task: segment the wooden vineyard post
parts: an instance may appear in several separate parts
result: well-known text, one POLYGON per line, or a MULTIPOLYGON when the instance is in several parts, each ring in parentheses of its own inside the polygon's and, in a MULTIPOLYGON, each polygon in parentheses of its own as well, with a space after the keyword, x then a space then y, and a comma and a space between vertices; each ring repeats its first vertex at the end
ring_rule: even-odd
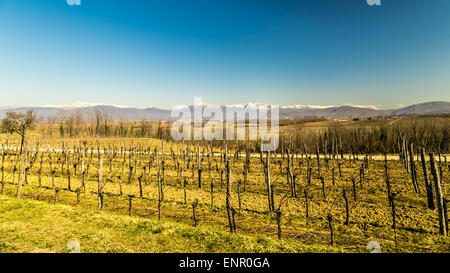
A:
POLYGON ((388 154, 384 153, 384 159, 385 177, 385 181, 387 189, 388 202, 390 206, 391 205, 391 201, 390 197, 391 193, 391 189, 389 177, 388 163, 387 159, 387 155, 388 154))
POLYGON ((128 184, 132 183, 131 182, 132 177, 133 173, 133 169, 134 167, 132 165, 131 161, 133 148, 130 148, 129 151, 129 159, 128 166, 129 170, 128 179, 128 184))
POLYGON ((270 211, 274 211, 275 210, 274 205, 275 204, 274 199, 274 185, 271 185, 271 192, 270 190, 271 196, 270 195, 271 201, 272 210, 270 211))
POLYGON ((142 179, 143 182, 146 183, 147 183, 146 180, 147 182, 146 175, 146 171, 147 167, 145 166, 143 166, 142 179))
POLYGON ((338 163, 339 177, 343 178, 342 177, 342 173, 341 168, 342 163, 340 160, 338 163))
POLYGON ((278 209, 276 212, 277 229, 277 232, 278 240, 281 240, 282 236, 281 223, 281 217, 282 215, 281 210, 278 209))
POLYGON ((70 168, 67 168, 67 178, 68 186, 68 190, 71 191, 71 179, 70 168))
POLYGON ((353 189, 353 194, 354 200, 356 203, 357 199, 357 194, 356 185, 355 178, 351 178, 353 189))
POLYGON ((58 198, 58 194, 60 190, 60 188, 56 187, 54 189, 55 194, 54 195, 54 204, 57 204, 58 198))
POLYGON ((241 200, 241 182, 239 179, 237 185, 238 202, 238 206, 239 212, 241 211, 241 203, 242 205, 241 200))
POLYGON ((289 149, 287 149, 287 169, 287 179, 290 186, 291 191, 291 195, 293 198, 295 194, 294 191, 294 180, 292 171, 291 167, 292 163, 289 151, 289 149))
POLYGON ((361 190, 363 187, 363 180, 364 180, 363 176, 364 170, 363 171, 363 166, 361 166, 359 170, 360 176, 359 175, 360 179, 359 178, 360 185, 361 190))
POLYGON ((200 148, 200 144, 198 140, 197 143, 197 172, 199 176, 199 188, 201 188, 201 165, 200 148))
POLYGON ((312 171, 311 166, 311 159, 310 157, 306 157, 307 161, 307 170, 306 168, 307 174, 307 181, 308 185, 311 185, 311 175, 312 171))
POLYGON ((128 212, 130 217, 132 214, 132 201, 134 197, 134 195, 128 195, 129 203, 128 212))
POLYGON ((141 200, 143 197, 142 182, 142 176, 141 174, 138 178, 139 189, 139 193, 141 200))
POLYGON ((332 170, 332 185, 335 186, 335 168, 333 165, 332 170))
POLYGON ((328 214, 327 217, 328 222, 330 230, 330 245, 333 246, 334 246, 334 233, 333 222, 333 218, 331 214, 328 214))
POLYGON ((296 182, 297 175, 293 175, 292 180, 293 178, 292 182, 293 188, 293 197, 295 198, 297 197, 296 182))
POLYGON ((403 146, 402 144, 403 154, 404 162, 407 173, 409 173, 409 161, 407 140, 405 139, 403 139, 403 146))
POLYGON ((51 153, 52 153, 50 150, 49 155, 49 163, 50 167, 51 179, 52 188, 56 187, 55 186, 54 178, 55 172, 54 168, 53 170, 52 158, 51 153))
POLYGON ((325 185, 325 181, 323 176, 321 176, 320 179, 322 183, 322 188, 323 198, 326 199, 326 194, 325 185))
MULTIPOLYGON (((69 151, 67 148, 65 156, 66 160, 67 172, 66 170, 67 176, 68 190, 71 191, 71 177, 69 161, 70 161, 68 155, 69 151)), ((75 155, 75 150, 73 151, 74 153, 75 155)), ((64 173, 63 170, 62 173, 64 173)), ((64 166, 63 164, 62 166, 64 166)))
POLYGON ((230 232, 234 232, 233 219, 233 215, 231 203, 231 176, 230 163, 229 158, 226 162, 226 206, 228 219, 230 230, 230 232))
POLYGON ((41 153, 40 160, 40 166, 38 170, 38 183, 39 187, 42 187, 42 175, 43 159, 43 153, 41 153))
POLYGON ((243 178, 244 184, 243 189, 244 193, 246 190, 247 180, 247 176, 248 168, 246 168, 243 172, 243 178))
MULTIPOLYGON (((11 158, 11 165, 13 165, 14 167, 13 166, 12 177, 12 182, 14 186, 15 182, 15 174, 17 170, 17 162, 14 162, 14 165, 13 164, 12 160, 13 161, 11 158)), ((15 157, 16 159, 17 161, 17 156, 15 157)))
POLYGON ((268 150, 266 156, 266 161, 264 165, 265 175, 265 177, 267 189, 268 202, 269 212, 275 211, 274 210, 274 205, 272 202, 272 189, 270 171, 270 153, 268 150))
POLYGON ((99 159, 98 178, 98 209, 101 210, 102 210, 103 202, 103 192, 102 194, 103 187, 102 183, 103 167, 103 156, 101 155, 99 155, 99 159))
POLYGON ((410 161, 409 159, 411 172, 411 177, 415 192, 420 194, 420 189, 418 185, 417 180, 416 167, 414 161, 414 154, 413 145, 412 142, 409 146, 410 150, 409 151, 410 161))
POLYGON ((395 200, 395 196, 394 194, 390 194, 389 197, 392 213, 392 228, 395 229, 396 229, 396 213, 395 200))
POLYGON ((186 206, 187 202, 187 194, 186 190, 187 182, 187 178, 184 178, 183 186, 184 194, 184 203, 186 206))
POLYGON ((431 168, 431 172, 434 178, 436 197, 438 213, 439 221, 439 226, 440 234, 443 235, 447 235, 446 229, 445 229, 444 208, 444 204, 442 191, 440 181, 440 177, 434 157, 434 153, 429 153, 430 162, 431 168))
POLYGON ((162 202, 164 197, 163 192, 163 183, 161 175, 161 171, 162 172, 159 167, 158 160, 157 158, 157 162, 158 166, 157 168, 158 180, 158 220, 161 220, 161 210, 162 202))
MULTIPOLYGON (((85 171, 84 164, 86 148, 84 143, 84 147, 82 153, 81 170, 81 187, 83 190, 84 193, 85 191, 85 171)), ((42 163, 42 160, 41 161, 42 163)), ((74 174, 75 176, 75 173, 74 174)))
POLYGON ((120 195, 123 195, 122 180, 122 176, 119 175, 118 177, 119 181, 120 193, 120 195))
POLYGON ((22 153, 19 158, 19 175, 17 191, 16 196, 17 199, 20 199, 21 195, 22 181, 24 174, 23 172, 22 174, 22 169, 26 170, 23 164, 23 162, 24 160, 26 165, 26 152, 24 153, 22 153))
POLYGON ((102 192, 99 196, 99 202, 100 200, 99 206, 100 204, 99 210, 103 210, 104 200, 104 193, 102 192))
POLYGON ((208 173, 208 179, 211 180, 211 164, 210 158, 211 154, 210 156, 210 151, 211 150, 207 149, 207 157, 208 173))
POLYGON ((345 225, 349 226, 349 203, 346 192, 346 191, 345 187, 343 190, 343 197, 345 202, 346 214, 346 218, 345 225))
POLYGON ((449 228, 448 217, 448 213, 447 209, 448 201, 445 197, 443 200, 443 209, 445 225, 445 228, 447 236, 449 235, 449 228))
POLYGON ((435 208, 434 204, 433 189, 432 184, 429 178, 428 169, 426 160, 425 155, 425 149, 421 147, 420 151, 422 167, 424 175, 424 180, 427 194, 427 198, 428 208, 432 210, 436 209, 435 208))
POLYGON ((4 195, 5 188, 4 171, 4 164, 5 158, 3 144, 2 146, 2 152, 1 169, 1 195, 4 195))
POLYGON ((75 204, 79 205, 80 203, 80 188, 78 188, 76 189, 77 199, 77 203, 75 204))
POLYGON ((214 184, 212 179, 210 183, 210 187, 211 203, 211 209, 213 209, 214 205, 214 184))
POLYGON ((306 219, 309 219, 309 198, 307 190, 305 188, 304 192, 305 204, 305 215, 306 219))
POLYGON ((234 208, 232 206, 231 210, 232 220, 232 232, 235 233, 236 233, 236 225, 235 216, 236 212, 234 208))
POLYGON ((319 147, 317 143, 316 145, 316 150, 317 164, 318 174, 320 177, 321 173, 320 162, 320 158, 319 147))
POLYGON ((202 183, 202 170, 199 166, 198 173, 198 185, 199 189, 201 189, 202 183))
POLYGON ((158 187, 158 207, 160 211, 161 205, 161 204, 164 200, 164 163, 163 158, 161 158, 161 164, 159 163, 159 159, 157 151, 156 152, 157 169, 158 187))
POLYGON ((24 186, 26 186, 28 182, 28 181, 27 177, 29 168, 25 163, 24 169, 25 167, 24 172, 24 186))
POLYGON ((194 228, 195 227, 197 227, 197 222, 196 209, 198 205, 198 199, 194 199, 196 200, 192 203, 193 213, 194 228))
MULTIPOLYGON (((79 162, 79 154, 74 151, 76 151, 75 146, 74 144, 73 151, 73 167, 74 171, 73 172, 74 177, 76 177, 77 173, 77 169, 79 162)), ((83 149, 83 153, 84 151, 86 149, 83 149)), ((66 167, 69 168, 69 165, 66 167)), ((84 157, 83 158, 84 160, 84 157)))

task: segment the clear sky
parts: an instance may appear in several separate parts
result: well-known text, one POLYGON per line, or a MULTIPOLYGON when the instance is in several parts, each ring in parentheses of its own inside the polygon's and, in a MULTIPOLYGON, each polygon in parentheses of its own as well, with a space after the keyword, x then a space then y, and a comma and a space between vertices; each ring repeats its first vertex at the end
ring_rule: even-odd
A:
POLYGON ((255 102, 289 105, 293 104, 340 105, 348 103, 358 105, 375 105, 387 108, 434 100, 450 100, 450 0, 381 0, 381 6, 368 6, 365 0, 272 0, 178 0, 139 1, 135 0, 81 0, 81 5, 70 5, 64 0, 0 0, 0 105, 19 105, 34 106, 68 104, 78 101, 97 102, 141 107, 152 106, 168 108, 177 104, 192 104, 194 96, 202 96, 204 101, 216 104, 227 104, 255 102))

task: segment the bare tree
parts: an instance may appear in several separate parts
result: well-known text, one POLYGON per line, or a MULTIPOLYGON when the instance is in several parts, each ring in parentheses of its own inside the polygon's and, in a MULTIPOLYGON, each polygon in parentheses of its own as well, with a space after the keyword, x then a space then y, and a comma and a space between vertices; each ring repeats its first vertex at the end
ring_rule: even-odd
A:
POLYGON ((21 136, 20 154, 22 154, 22 150, 26 135, 26 131, 32 126, 36 119, 36 116, 31 109, 25 113, 7 112, 5 117, 2 121, 2 131, 8 133, 12 133, 10 134, 16 133, 21 136))

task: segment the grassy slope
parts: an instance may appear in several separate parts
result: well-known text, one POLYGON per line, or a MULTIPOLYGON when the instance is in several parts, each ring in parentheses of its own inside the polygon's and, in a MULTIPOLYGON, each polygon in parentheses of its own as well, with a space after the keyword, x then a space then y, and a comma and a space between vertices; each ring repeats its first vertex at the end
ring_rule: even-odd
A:
POLYGON ((69 241, 79 241, 83 252, 321 252, 340 251, 326 246, 308 246, 287 240, 278 241, 261 236, 252 237, 236 234, 232 234, 206 226, 196 228, 183 224, 165 221, 160 222, 141 218, 117 215, 64 205, 54 205, 46 202, 22 199, 22 200, 2 196, 0 200, 0 252, 67 252, 66 246, 69 241))

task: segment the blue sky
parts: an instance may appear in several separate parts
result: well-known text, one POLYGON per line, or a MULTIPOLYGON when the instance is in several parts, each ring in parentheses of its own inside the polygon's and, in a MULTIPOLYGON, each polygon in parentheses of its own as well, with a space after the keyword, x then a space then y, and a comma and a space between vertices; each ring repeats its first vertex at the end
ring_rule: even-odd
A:
POLYGON ((65 0, 0 0, 0 105, 30 105, 34 106, 68 104, 78 101, 97 102, 141 107, 152 106, 168 108, 177 104, 192 104, 194 96, 201 96, 205 102, 220 104, 256 102, 289 105, 293 104, 340 105, 348 103, 358 105, 375 105, 386 108, 434 100, 450 100, 450 0, 381 0, 382 6, 368 6, 365 0, 307 0, 303 1, 229 0, 167 0, 163 1, 115 0, 81 0, 81 5, 68 5, 65 0))

